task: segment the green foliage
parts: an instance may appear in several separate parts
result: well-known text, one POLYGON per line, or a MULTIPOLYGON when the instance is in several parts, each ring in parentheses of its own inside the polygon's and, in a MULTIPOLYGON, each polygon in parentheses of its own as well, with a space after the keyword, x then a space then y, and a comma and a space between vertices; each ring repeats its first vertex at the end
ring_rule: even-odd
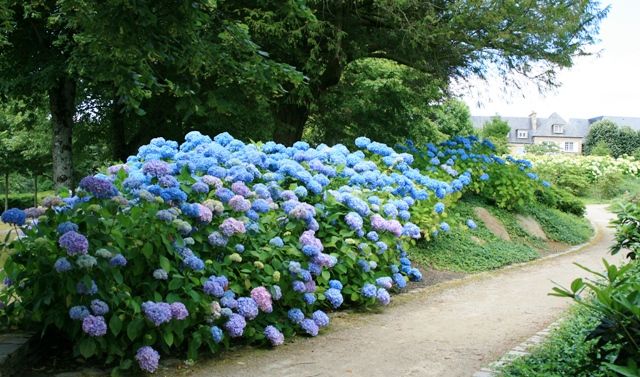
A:
POLYGON ((432 119, 440 132, 446 135, 450 138, 456 136, 462 136, 475 135, 476 131, 471 120, 471 116, 469 108, 463 101, 453 98, 451 98, 436 106, 432 106, 430 110, 433 114, 432 119))
POLYGON ((590 196, 607 200, 614 198, 618 196, 624 192, 624 188, 622 187, 622 183, 625 179, 624 175, 620 172, 611 171, 604 174, 599 178, 595 185, 592 186, 590 190, 590 196))
POLYGON ((603 140, 599 140, 592 149, 591 149, 589 154, 597 156, 608 156, 612 155, 612 154, 611 150, 607 144, 608 143, 603 140))
MULTIPOLYGON (((34 204, 34 193, 20 193, 18 194, 10 194, 8 197, 8 208, 19 208, 23 209, 36 206, 34 204)), ((54 194, 54 191, 43 191, 38 193, 38 204, 40 204, 43 199, 54 194)))
POLYGON ((614 157, 619 157, 623 155, 632 155, 640 146, 640 133, 628 127, 620 126, 613 122, 608 120, 602 120, 593 124, 590 128, 584 143, 584 153, 592 155, 610 155, 614 157))
POLYGON ((611 222, 616 227, 615 242, 611 249, 611 253, 615 254, 624 249, 629 251, 627 257, 635 260, 640 249, 640 202, 623 202, 618 204, 616 209, 617 215, 616 219, 611 222))
POLYGON ((430 106, 436 107, 436 101, 443 96, 437 84, 419 71, 386 59, 360 59, 349 64, 342 75, 340 83, 333 87, 322 97, 317 114, 312 117, 307 128, 305 137, 310 140, 329 144, 348 143, 360 135, 392 145, 410 139, 423 143, 431 141, 439 141, 443 136, 438 129, 438 124, 430 120, 430 106))
POLYGON ((536 191, 537 200, 541 205, 557 209, 563 212, 572 214, 581 217, 584 215, 586 208, 583 202, 568 191, 555 186, 551 186, 545 190, 540 190, 536 191))
POLYGON ((539 205, 529 205, 525 211, 534 217, 540 224, 545 233, 550 239, 572 245, 580 244, 589 240, 593 233, 593 229, 590 224, 586 219, 569 214, 553 208, 546 208, 539 205))
POLYGON ((464 223, 469 219, 474 219, 473 208, 482 204, 476 200, 464 199, 447 212, 451 218, 450 222, 461 225, 453 227, 450 232, 439 234, 430 242, 422 241, 418 242, 415 248, 410 249, 409 254, 417 261, 424 266, 429 266, 436 269, 472 273, 495 269, 506 265, 525 262, 538 258, 539 254, 528 244, 532 241, 530 236, 518 226, 513 214, 491 208, 492 212, 498 212, 504 225, 508 227, 508 231, 514 238, 513 242, 504 240, 496 236, 487 229, 481 221, 476 221, 478 228, 470 231, 464 223))
POLYGON ((561 152, 560 148, 557 143, 549 142, 544 141, 540 144, 529 144, 525 145, 525 152, 536 155, 540 155, 557 153, 561 152))
POLYGON ((562 297, 568 297, 598 313, 601 319, 597 325, 591 328, 586 340, 595 340, 596 342, 592 351, 589 355, 592 364, 602 366, 623 376, 636 376, 640 374, 640 369, 637 363, 640 358, 640 346, 637 341, 640 337, 640 267, 636 260, 621 267, 609 264, 604 260, 605 272, 600 273, 581 267, 594 275, 598 280, 578 278, 572 282, 570 288, 555 287, 553 294, 562 297))
POLYGON ((585 377, 604 377, 609 375, 604 366, 592 363, 591 355, 600 352, 596 347, 596 340, 586 340, 589 329, 594 328, 600 321, 599 315, 594 311, 582 306, 574 306, 566 315, 566 319, 549 336, 542 344, 530 350, 532 354, 517 358, 510 364, 505 366, 500 372, 500 377, 536 377, 549 376, 558 377, 562 376, 585 377))
POLYGON ((496 152, 499 154, 504 154, 508 152, 507 141, 507 137, 510 131, 510 127, 508 123, 496 115, 491 120, 486 122, 483 126, 481 133, 483 137, 488 139, 492 141, 496 147, 496 152))

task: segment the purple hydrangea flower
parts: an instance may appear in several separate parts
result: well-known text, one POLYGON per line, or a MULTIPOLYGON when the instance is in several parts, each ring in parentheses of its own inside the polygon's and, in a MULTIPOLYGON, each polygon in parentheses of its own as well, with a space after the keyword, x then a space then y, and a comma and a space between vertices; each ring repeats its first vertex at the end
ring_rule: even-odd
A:
POLYGON ((284 335, 275 327, 271 325, 269 325, 265 328, 264 333, 265 337, 269 340, 272 346, 276 346, 281 345, 284 343, 284 335))
POLYGON ((175 302, 171 304, 170 303, 170 308, 171 314, 173 319, 179 320, 183 320, 189 316, 189 313, 186 307, 183 303, 179 302, 175 302))
POLYGON ((266 313, 270 313, 273 311, 272 302, 272 297, 268 290, 262 286, 261 287, 257 287, 251 290, 251 297, 257 304, 258 308, 262 311, 266 313))
POLYGON ((145 163, 142 169, 143 173, 153 177, 160 177, 171 174, 172 170, 170 165, 163 161, 158 160, 154 160, 145 163))
POLYGON ((108 199, 118 195, 118 191, 115 187, 110 181, 92 176, 88 176, 80 180, 79 187, 85 191, 91 194, 96 198, 101 199, 108 199))
POLYGON ((379 303, 383 305, 388 305, 390 302, 391 298, 387 290, 383 288, 379 288, 376 293, 376 297, 379 303))
POLYGON ((87 316, 83 318, 82 327, 83 331, 87 334, 93 337, 97 337, 105 335, 107 331, 107 326, 104 317, 100 316, 87 315, 87 316))
POLYGON ((240 212, 245 212, 251 209, 251 202, 240 195, 234 195, 229 201, 228 203, 231 208, 235 211, 240 212))
POLYGON ((159 353, 149 346, 144 346, 139 348, 136 354, 135 358, 140 368, 145 371, 151 373, 155 372, 158 368, 160 357, 159 353))
MULTIPOLYGON (((245 319, 242 315, 233 313, 229 317, 228 321, 224 325, 225 330, 226 330, 230 337, 235 338, 243 336, 244 328, 246 327, 246 323, 245 319)), ((257 306, 256 309, 257 312, 257 306)))
POLYGON ((87 254, 89 243, 86 237, 83 235, 74 231, 69 231, 61 236, 58 241, 59 245, 65 249, 70 256, 87 254))
POLYGON ((293 290, 296 292, 301 293, 306 292, 306 287, 304 283, 304 282, 297 280, 292 282, 293 290))
POLYGON ((214 297, 221 298, 224 294, 224 286, 218 278, 214 276, 210 276, 207 281, 203 284, 203 288, 204 292, 214 297))
POLYGON ((240 221, 233 218, 226 218, 219 227, 222 234, 227 237, 233 236, 235 234, 244 234, 246 231, 244 223, 240 221))
POLYGON ((248 320, 252 320, 257 317, 258 313, 258 306, 256 302, 253 298, 249 297, 242 297, 237 300, 238 305, 237 308, 238 313, 248 320))
POLYGON ((109 311, 109 307, 107 303, 98 299, 96 299, 91 301, 91 311, 97 316, 102 316, 108 313, 109 311))
POLYGON ((313 320, 319 328, 322 328, 328 326, 330 321, 329 317, 323 311, 319 310, 318 310, 314 312, 312 316, 313 320))
POLYGON ((318 335, 319 329, 318 325, 311 319, 305 319, 301 321, 300 325, 303 330, 308 334, 314 337, 318 335))
POLYGON ((155 326, 159 326, 164 323, 169 322, 172 318, 172 314, 170 305, 166 303, 160 302, 159 303, 148 301, 142 304, 142 309, 147 319, 154 323, 155 326))

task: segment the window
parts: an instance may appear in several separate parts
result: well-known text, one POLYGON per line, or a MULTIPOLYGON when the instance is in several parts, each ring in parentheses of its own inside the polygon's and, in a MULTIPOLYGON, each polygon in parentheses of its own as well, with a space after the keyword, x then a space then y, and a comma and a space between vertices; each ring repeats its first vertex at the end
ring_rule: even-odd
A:
POLYGON ((553 133, 557 134, 561 134, 563 133, 563 129, 562 125, 553 125, 553 133))
POLYGON ((517 130, 517 135, 516 137, 520 139, 527 138, 528 136, 528 131, 524 130, 517 130))
POLYGON ((574 143, 572 142, 565 142, 564 147, 564 151, 567 152, 573 152, 574 150, 574 143))

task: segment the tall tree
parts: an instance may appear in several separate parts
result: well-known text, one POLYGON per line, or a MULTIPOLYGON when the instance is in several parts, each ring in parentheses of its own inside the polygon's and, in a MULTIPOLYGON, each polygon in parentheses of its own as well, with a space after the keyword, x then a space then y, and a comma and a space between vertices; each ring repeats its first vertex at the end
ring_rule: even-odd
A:
POLYGON ((275 136, 278 141, 291 143, 301 137, 307 120, 323 96, 338 83, 345 68, 358 59, 374 57, 389 59, 426 73, 446 90, 450 81, 474 76, 486 78, 493 69, 503 73, 503 77, 516 79, 517 75, 533 80, 542 87, 557 85, 555 74, 559 68, 572 66, 573 57, 586 53, 585 46, 593 43, 600 21, 608 13, 597 1, 587 0, 562 1, 552 0, 505 0, 488 2, 479 0, 432 1, 414 0, 344 0, 327 2, 322 0, 296 1, 245 0, 224 2, 220 5, 226 12, 239 14, 249 26, 252 37, 278 60, 292 65, 303 71, 308 77, 308 85, 294 88, 273 108, 277 124, 275 136))
POLYGON ((510 127, 508 123, 498 116, 496 114, 491 120, 484 123, 481 134, 483 137, 488 139, 492 141, 496 147, 496 153, 503 154, 508 152, 508 142, 507 137, 510 131, 510 127))
POLYGON ((12 97, 27 97, 47 93, 53 128, 52 150, 54 181, 57 186, 71 187, 73 167, 72 150, 73 127, 78 115, 78 107, 91 103, 100 104, 94 114, 111 126, 116 140, 114 152, 121 157, 126 151, 127 128, 125 121, 135 114, 141 115, 162 108, 171 113, 180 112, 179 121, 193 114, 203 114, 212 110, 217 112, 250 111, 254 103, 269 103, 269 99, 284 91, 283 85, 289 82, 293 86, 302 81, 302 76, 288 65, 271 61, 250 38, 245 26, 219 11, 215 1, 207 0, 181 2, 112 0, 104 2, 90 2, 78 0, 5 0, 0 3, 0 92, 12 97), (169 106, 163 106, 161 99, 168 100, 169 106))

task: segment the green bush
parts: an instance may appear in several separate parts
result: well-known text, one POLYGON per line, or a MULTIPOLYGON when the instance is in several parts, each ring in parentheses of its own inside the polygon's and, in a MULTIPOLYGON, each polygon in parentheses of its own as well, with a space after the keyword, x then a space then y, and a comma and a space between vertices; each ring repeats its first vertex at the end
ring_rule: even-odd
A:
MULTIPOLYGON (((35 206, 34 205, 34 193, 21 193, 19 194, 10 194, 8 198, 8 208, 21 208, 23 209, 35 206)), ((43 192, 38 192, 38 203, 40 204, 43 199, 54 194, 54 191, 47 191, 43 192)), ((0 199, 0 204, 4 205, 4 195, 0 199)))
POLYGON ((595 349, 596 340, 586 340, 589 333, 589 329, 594 328, 601 321, 598 313, 588 308, 581 306, 575 306, 567 313, 567 317, 558 328, 554 330, 542 344, 531 350, 531 354, 516 359, 510 364, 504 367, 501 371, 500 377, 547 377, 551 376, 592 377, 604 377, 608 375, 605 367, 592 363, 591 355, 599 350, 595 349))
POLYGON ((611 199, 618 196, 624 192, 622 185, 624 178, 623 174, 619 172, 610 172, 605 174, 599 179, 598 179, 593 188, 593 192, 595 197, 605 199, 611 199))
POLYGON ((554 288, 554 295, 573 298, 577 302, 595 311, 602 318, 595 326, 587 328, 590 330, 586 340, 595 340, 595 346, 589 356, 592 364, 605 366, 611 371, 624 376, 636 376, 640 375, 638 364, 640 360, 640 345, 638 341, 640 337, 640 264, 634 261, 622 267, 611 265, 604 261, 605 273, 600 273, 583 268, 596 276, 596 280, 578 278, 572 282, 570 288, 554 288))
POLYGON ((586 219, 562 212, 553 208, 547 208, 537 205, 533 205, 528 208, 526 212, 532 215, 539 222, 545 233, 550 239, 572 245, 576 245, 588 241, 593 233, 593 229, 586 219))
POLYGON ((553 186, 545 190, 540 190, 536 191, 537 201, 541 204, 547 207, 555 208, 563 212, 573 214, 580 217, 584 215, 586 208, 583 202, 566 190, 553 186))

